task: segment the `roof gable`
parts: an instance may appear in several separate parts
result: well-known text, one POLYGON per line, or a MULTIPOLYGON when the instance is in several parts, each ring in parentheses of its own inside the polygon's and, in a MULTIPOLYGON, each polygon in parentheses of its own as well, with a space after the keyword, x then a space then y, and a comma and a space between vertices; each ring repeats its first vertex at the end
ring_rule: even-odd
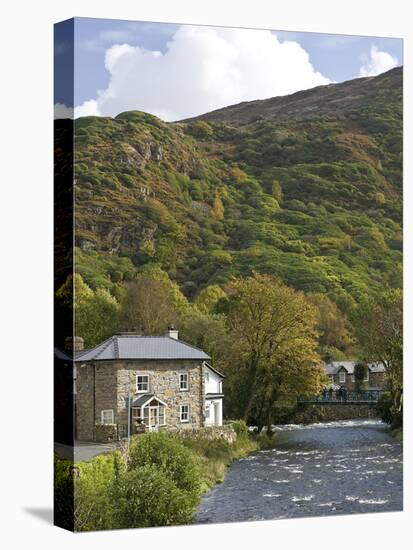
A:
POLYGON ((103 342, 94 348, 76 353, 76 361, 80 361, 84 362, 88 361, 121 360, 171 360, 175 359, 190 360, 207 360, 211 358, 203 351, 185 342, 166 336, 158 336, 115 335, 103 342))
MULTIPOLYGON (((333 361, 325 365, 325 367, 327 374, 332 375, 337 374, 339 371, 344 369, 348 374, 354 374, 354 368, 358 361, 333 361)), ((381 363, 368 363, 367 366, 370 372, 385 372, 385 366, 381 363)))

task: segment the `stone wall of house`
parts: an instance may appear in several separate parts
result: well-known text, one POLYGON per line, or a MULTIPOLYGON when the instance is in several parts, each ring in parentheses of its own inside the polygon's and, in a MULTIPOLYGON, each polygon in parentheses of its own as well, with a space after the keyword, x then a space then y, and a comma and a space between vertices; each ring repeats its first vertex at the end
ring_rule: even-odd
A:
POLYGON ((117 397, 117 365, 110 361, 105 362, 95 362, 95 423, 99 425, 102 421, 102 410, 113 410, 114 414, 114 424, 118 422, 116 417, 117 397))
POLYGON ((90 363, 83 366, 77 365, 76 392, 76 438, 81 441, 92 441, 94 438, 94 426, 95 424, 93 416, 93 377, 94 379, 93 367, 90 363))
POLYGON ((379 418, 375 404, 344 404, 331 403, 323 405, 313 404, 299 404, 291 423, 308 423, 322 421, 347 420, 354 419, 362 419, 379 418))
POLYGON ((137 394, 136 381, 136 374, 149 374, 149 389, 148 393, 152 393, 167 404, 166 413, 166 429, 192 430, 201 427, 204 422, 204 411, 205 373, 201 362, 192 360, 187 361, 177 360, 175 361, 111 361, 88 363, 83 366, 78 365, 77 372, 77 440, 92 441, 96 439, 96 425, 102 424, 102 410, 113 410, 113 423, 119 425, 119 436, 125 435, 128 423, 128 399, 135 400, 142 394, 137 394), (180 391, 178 374, 186 371, 189 375, 189 389, 185 391, 180 391), (189 405, 189 422, 182 423, 180 419, 179 410, 180 405, 189 405))
POLYGON ((204 398, 205 376, 201 362, 192 360, 185 361, 179 360, 169 361, 120 361, 115 363, 117 371, 117 396, 115 422, 126 425, 128 421, 127 412, 127 404, 129 395, 133 400, 139 398, 136 387, 136 374, 149 375, 149 393, 152 393, 167 404, 166 413, 166 419, 167 429, 175 429, 179 427, 184 430, 188 430, 202 426, 204 419, 204 398), (186 371, 189 375, 189 391, 180 391, 178 374, 186 371), (180 405, 189 405, 189 423, 180 423, 179 410, 180 405))
MULTIPOLYGON (((360 385, 360 389, 367 390, 371 388, 380 389, 384 389, 385 385, 385 373, 381 372, 370 372, 368 381, 364 382, 360 385)), ((346 382, 344 383, 340 382, 339 373, 332 375, 334 384, 344 386, 350 391, 356 390, 356 385, 355 380, 353 383, 352 375, 346 373, 346 382)))

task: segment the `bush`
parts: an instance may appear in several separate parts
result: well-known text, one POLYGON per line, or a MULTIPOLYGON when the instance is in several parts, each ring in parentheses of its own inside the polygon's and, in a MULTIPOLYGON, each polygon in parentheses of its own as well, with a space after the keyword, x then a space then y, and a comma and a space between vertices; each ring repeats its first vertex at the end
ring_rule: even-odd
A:
POLYGON ((381 419, 385 422, 390 424, 392 421, 392 411, 391 413, 392 405, 392 401, 391 397, 390 392, 384 392, 380 397, 377 404, 377 411, 381 419))
POLYGON ((237 439, 244 439, 248 438, 248 427, 245 421, 243 420, 238 420, 231 423, 232 426, 237 435, 237 439))
POLYGON ((161 471, 180 489, 188 492, 192 494, 195 499, 200 493, 200 472, 190 451, 174 437, 165 433, 159 432, 157 433, 148 433, 137 437, 132 441, 130 449, 129 468, 134 469, 148 465, 153 465, 161 471))
POLYGON ((74 504, 74 481, 70 472, 73 464, 70 460, 62 459, 55 455, 54 460, 54 517, 56 525, 69 530, 73 530, 74 504))
POLYGON ((195 508, 195 503, 190 493, 180 490, 168 475, 156 465, 149 464, 128 471, 119 477, 114 494, 116 501, 114 516, 116 528, 130 528, 160 526, 175 524, 185 524, 190 523, 192 514, 195 508))
POLYGON ((125 467, 119 451, 98 456, 88 462, 81 462, 78 464, 79 470, 79 476, 75 480, 75 527, 76 531, 89 531, 106 529, 110 529, 117 526, 113 524, 113 507, 114 503, 112 494, 114 481, 117 475, 121 474, 125 467))

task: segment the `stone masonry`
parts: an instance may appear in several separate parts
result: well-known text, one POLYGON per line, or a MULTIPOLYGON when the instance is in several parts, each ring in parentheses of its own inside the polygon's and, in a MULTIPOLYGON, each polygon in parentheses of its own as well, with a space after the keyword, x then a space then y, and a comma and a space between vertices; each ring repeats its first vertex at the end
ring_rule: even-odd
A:
POLYGON ((132 360, 128 361, 112 360, 88 363, 77 367, 77 408, 76 412, 77 420, 77 439, 91 441, 96 439, 96 425, 101 423, 102 410, 113 410, 114 423, 125 427, 128 423, 128 398, 133 401, 143 394, 137 393, 136 382, 136 374, 149 375, 149 388, 148 392, 166 403, 166 429, 182 430, 198 428, 202 427, 204 422, 204 400, 205 384, 202 361, 196 360, 132 360), (180 391, 179 382, 179 373, 187 372, 189 376, 189 390, 180 391), (189 405, 189 422, 180 422, 180 405, 189 405))

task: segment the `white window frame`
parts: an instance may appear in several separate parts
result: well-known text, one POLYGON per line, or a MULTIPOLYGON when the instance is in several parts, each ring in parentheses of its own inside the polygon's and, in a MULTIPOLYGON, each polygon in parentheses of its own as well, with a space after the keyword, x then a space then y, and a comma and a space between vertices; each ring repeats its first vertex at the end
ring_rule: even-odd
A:
POLYGON ((150 378, 149 374, 137 373, 136 376, 136 393, 149 393, 150 389, 150 378), (143 382, 138 382, 139 377, 142 378, 144 377, 147 378, 146 389, 139 389, 139 384, 143 384, 143 382))
POLYGON ((345 370, 341 370, 339 373, 339 383, 346 383, 346 372, 345 370))
POLYGON ((183 423, 189 423, 190 421, 190 408, 189 404, 181 404, 179 408, 179 414, 180 422, 183 423), (185 413, 184 411, 184 407, 185 408, 187 409, 185 413), (183 415, 186 415, 186 418, 183 418, 183 415))
POLYGON ((114 424, 114 410, 112 409, 106 409, 101 411, 101 423, 106 425, 107 424, 114 424), (108 414, 106 413, 110 413, 111 419, 111 421, 109 422, 105 420, 105 414, 108 414))
POLYGON ((179 390, 182 391, 189 391, 189 373, 187 372, 181 372, 178 374, 179 390), (182 378, 180 377, 186 377, 186 386, 184 387, 182 387, 182 378))

